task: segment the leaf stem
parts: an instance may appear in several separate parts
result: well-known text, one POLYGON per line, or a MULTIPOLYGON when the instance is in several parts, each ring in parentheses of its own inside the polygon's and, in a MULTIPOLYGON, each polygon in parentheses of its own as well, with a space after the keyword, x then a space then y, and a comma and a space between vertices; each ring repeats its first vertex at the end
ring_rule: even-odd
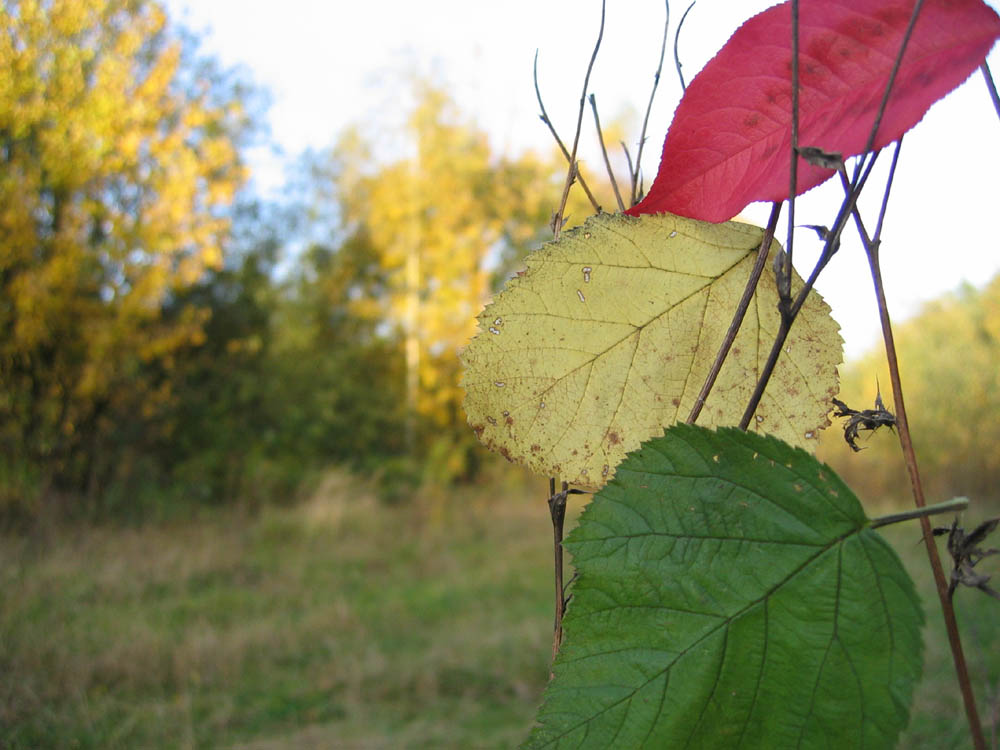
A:
POLYGON ((712 389, 740 329, 747 310, 752 300, 767 259, 780 213, 781 202, 773 202, 771 213, 760 244, 756 261, 746 285, 741 299, 734 313, 732 321, 709 373, 687 419, 687 424, 694 424, 701 412, 706 400, 712 389))
POLYGON ((968 507, 969 502, 968 498, 958 497, 947 501, 902 512, 882 516, 871 520, 870 528, 876 528, 904 521, 927 517, 933 515, 963 510, 968 507))

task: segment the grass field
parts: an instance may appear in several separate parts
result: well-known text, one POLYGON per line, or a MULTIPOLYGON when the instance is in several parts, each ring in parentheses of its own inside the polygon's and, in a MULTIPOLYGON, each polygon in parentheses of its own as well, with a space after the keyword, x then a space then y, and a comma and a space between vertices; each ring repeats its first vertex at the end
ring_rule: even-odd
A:
MULTIPOLYGON (((480 490, 458 491, 450 497, 426 495, 410 506, 388 508, 378 504, 363 486, 335 475, 302 505, 245 516, 234 510, 183 524, 132 529, 80 528, 24 538, 0 537, 0 748, 225 747, 254 748, 495 748, 515 746, 528 729, 547 677, 550 642, 550 532, 544 502, 515 483, 493 500, 480 490)), ((941 624, 915 526, 891 530, 891 539, 922 587, 928 613, 926 675, 919 691, 910 728, 900 748, 967 748, 969 743, 941 624)), ((968 589, 957 594, 965 641, 988 735, 997 720, 1000 650, 996 645, 1000 604, 968 589)))

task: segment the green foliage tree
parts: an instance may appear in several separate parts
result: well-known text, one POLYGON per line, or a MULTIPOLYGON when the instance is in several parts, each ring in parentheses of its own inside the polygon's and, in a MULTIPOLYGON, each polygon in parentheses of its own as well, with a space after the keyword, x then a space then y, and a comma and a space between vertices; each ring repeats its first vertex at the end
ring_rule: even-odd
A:
POLYGON ((275 414, 282 438, 282 450, 304 457, 315 467, 338 463, 369 471, 404 454, 405 397, 403 355, 397 338, 378 332, 379 319, 366 316, 357 308, 378 298, 385 286, 384 276, 363 233, 347 237, 338 246, 315 242, 301 255, 296 272, 287 280, 274 324, 274 343, 270 368, 275 414))
POLYGON ((204 341, 205 311, 194 304, 163 310, 210 268, 220 266, 228 221, 224 215, 245 175, 238 148, 250 125, 239 87, 208 65, 195 61, 178 34, 169 28, 162 7, 151 0, 65 0, 42 2, 14 0, 0 10, 0 64, 5 72, 0 88, 0 310, 0 439, 7 469, 31 475, 29 483, 44 490, 95 493, 115 470, 118 446, 128 443, 122 417, 152 417, 171 394, 169 372, 178 348, 204 341))
MULTIPOLYGON (((174 296, 164 310, 165 317, 177 316, 190 306, 207 312, 203 341, 190 343, 176 351, 170 376, 172 397, 162 410, 159 429, 151 431, 142 455, 135 458, 144 464, 144 472, 127 472, 121 478, 127 486, 137 480, 152 486, 155 494, 162 494, 166 485, 174 487, 173 502, 184 496, 200 503, 219 502, 236 496, 254 484, 248 469, 264 445, 274 438, 266 395, 272 336, 272 317, 278 294, 271 279, 282 246, 285 223, 277 210, 256 203, 239 205, 233 215, 233 230, 226 246, 227 264, 209 272, 197 284, 174 296)), ((142 488, 132 487, 133 494, 142 488)))
POLYGON ((278 271, 304 233, 317 227, 301 220, 306 208, 294 202, 288 205, 252 203, 239 205, 233 215, 233 228, 225 246, 227 261, 223 267, 206 273, 197 284, 173 296, 163 310, 167 319, 192 306, 205 311, 204 339, 177 348, 170 372, 157 374, 169 379, 171 394, 154 423, 134 437, 133 450, 119 452, 123 467, 109 492, 114 515, 187 514, 195 507, 236 501, 251 507, 295 497, 304 480, 333 463, 369 468, 402 451, 403 402, 401 357, 396 344, 374 333, 376 322, 355 317, 347 307, 352 295, 373 292, 372 267, 357 242, 333 248, 315 243, 296 256, 292 271, 278 271), (140 498, 136 508, 123 507, 115 497, 140 498))

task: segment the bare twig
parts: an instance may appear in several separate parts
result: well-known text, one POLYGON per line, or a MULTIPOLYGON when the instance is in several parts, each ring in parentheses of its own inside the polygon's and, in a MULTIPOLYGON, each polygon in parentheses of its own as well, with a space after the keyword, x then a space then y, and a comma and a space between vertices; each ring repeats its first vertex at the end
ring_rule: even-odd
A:
MULTIPOLYGON (((620 141, 620 144, 623 150, 627 163, 627 165, 629 174, 630 184, 638 179, 638 174, 636 169, 634 168, 632 158, 627 146, 624 141, 620 141)), ((634 206, 636 201, 632 201, 634 206)))
POLYGON ((556 481, 555 477, 550 477, 548 503, 553 531, 554 576, 555 596, 552 659, 554 660, 560 647, 562 638, 562 624, 567 602, 566 591, 564 581, 563 536, 566 508, 569 495, 580 494, 586 494, 583 490, 570 489, 567 482, 562 482, 560 492, 555 492, 556 481))
POLYGON ((985 59, 980 67, 992 100, 994 108, 999 118, 1000 116, 1000 95, 999 95, 989 67, 985 59))
POLYGON ((755 292, 769 252, 780 213, 781 202, 774 202, 772 206, 772 210, 759 247, 756 261, 723 342, 708 375, 687 419, 687 424, 694 424, 700 414, 706 400, 712 389, 738 333, 747 310, 755 292))
MULTIPOLYGON (((898 433, 915 503, 918 508, 924 508, 926 503, 916 458, 909 429, 891 323, 888 311, 879 262, 880 236, 901 143, 897 143, 884 194, 875 235, 869 238, 858 214, 855 220, 865 247, 875 290, 893 393, 898 433)), ((986 746, 952 603, 948 584, 934 538, 929 519, 921 517, 921 528, 942 610, 946 629, 974 747, 978 750, 985 750, 986 746)))
MULTIPOLYGON (((998 725, 1000 725, 1000 683, 994 683, 990 701, 991 707, 991 746, 993 750, 998 750, 1000 746, 998 743, 998 725)), ((987 689, 989 693, 989 687, 987 689)))
POLYGON ((569 159, 570 163, 567 173, 562 199, 553 219, 554 233, 557 239, 563 223, 563 216, 570 188, 577 174, 576 158, 582 126, 582 121, 589 85, 589 81, 603 37, 606 11, 606 0, 602 0, 601 22, 598 36, 587 68, 580 100, 577 123, 572 147, 569 159))
MULTIPOLYGON (((874 143, 889 100, 892 88, 899 70, 915 24, 923 4, 923 0, 916 0, 891 71, 877 112, 865 146, 855 166, 853 177, 850 182, 850 191, 841 207, 838 219, 836 237, 831 236, 826 243, 828 248, 833 238, 839 243, 839 233, 843 226, 840 222, 855 212, 857 198, 874 164, 877 154, 871 152, 874 143)), ((884 209, 887 194, 883 202, 884 209)))
POLYGON ((783 318, 789 314, 791 305, 791 284, 793 272, 793 250, 795 222, 795 206, 797 190, 799 106, 799 0, 791 0, 792 34, 791 43, 792 49, 791 66, 792 88, 792 107, 789 182, 789 210, 787 236, 781 267, 776 272, 776 281, 779 297, 779 311, 783 318))
POLYGON ((674 46, 674 54, 675 66, 682 90, 686 90, 686 85, 682 71, 682 65, 679 56, 679 37, 685 20, 695 4, 696 0, 692 1, 683 14, 681 18, 675 33, 674 46))
MULTIPOLYGON (((554 127, 546 111, 540 92, 538 81, 538 69, 537 71, 538 53, 536 49, 534 64, 534 81, 536 96, 541 112, 539 116, 543 123, 545 123, 568 163, 572 163, 572 157, 554 127)), ((581 186, 594 208, 596 213, 600 213, 602 209, 587 184, 582 175, 578 173, 577 177, 581 186)))
MULTIPOLYGON (((562 638, 562 621, 566 603, 563 579, 563 551, 562 542, 566 503, 569 494, 579 493, 579 490, 570 490, 566 482, 562 482, 561 493, 555 493, 555 478, 549 478, 549 505, 553 531, 555 599, 555 616, 552 655, 553 661, 558 652, 562 638)), ((548 125, 569 163, 563 194, 558 209, 554 214, 552 223, 554 236, 558 239, 564 221, 563 216, 570 188, 578 175, 578 170, 576 157, 590 76, 603 38, 605 19, 605 0, 602 0, 602 9, 600 29, 584 80, 572 150, 568 152, 562 144, 549 120, 542 101, 537 81, 537 52, 535 60, 535 86, 543 121, 548 125)), ((598 214, 601 210, 588 189, 587 193, 598 214)))
MULTIPOLYGON (((923 517, 921 524, 925 543, 941 605, 953 658, 974 746, 978 750, 985 750, 985 743, 953 608, 947 594, 948 588, 937 549, 934 543, 929 521, 923 517)), ((915 503, 919 507, 926 505, 909 430, 905 407, 903 400, 897 360, 878 259, 878 249, 873 244, 868 253, 872 276, 875 286, 894 397, 899 436, 910 480, 915 503)))
MULTIPOLYGON (((899 70, 915 24, 923 4, 923 0, 916 0, 908 25, 905 31, 886 86, 881 102, 864 148, 861 153, 868 154, 871 150, 877 137, 879 128, 890 97, 892 88, 899 70)), ((853 188, 857 182, 865 159, 860 159, 856 166, 854 176, 851 182, 853 188)))
POLYGON ((562 630, 562 620, 564 612, 563 571, 563 555, 562 540, 565 515, 565 495, 560 504, 555 489, 556 481, 555 477, 549 477, 549 497, 548 502, 553 530, 554 568, 555 591, 554 628, 553 635, 552 660, 554 660, 561 644, 562 630))
POLYGON ((670 14, 670 7, 669 0, 665 0, 665 18, 661 49, 657 70, 654 75, 654 80, 641 130, 636 160, 637 170, 631 174, 631 188, 630 207, 637 204, 639 187, 638 180, 638 167, 641 163, 642 153, 646 138, 648 123, 654 99, 661 75, 667 42, 670 14))
POLYGON ((572 494, 585 494, 582 490, 569 489, 567 482, 561 482, 561 491, 556 494, 555 487, 556 479, 550 476, 549 481, 550 494, 548 501, 553 530, 555 597, 555 609, 552 657, 554 661, 561 644, 562 636, 562 622, 567 602, 564 583, 563 547, 562 545, 564 525, 568 496, 572 494))
POLYGON ((770 352, 739 425, 741 429, 746 429, 754 415, 775 367, 789 332, 800 310, 819 275, 838 250, 842 231, 870 174, 875 162, 876 154, 868 163, 857 184, 843 201, 832 229, 828 231, 823 249, 812 272, 791 305, 787 313, 780 316, 779 328, 770 352))
POLYGON ((600 146, 608 175, 615 195, 619 210, 624 211, 625 207, 608 155, 599 118, 598 109, 596 103, 596 98, 594 94, 590 94, 589 100, 592 108, 600 146))

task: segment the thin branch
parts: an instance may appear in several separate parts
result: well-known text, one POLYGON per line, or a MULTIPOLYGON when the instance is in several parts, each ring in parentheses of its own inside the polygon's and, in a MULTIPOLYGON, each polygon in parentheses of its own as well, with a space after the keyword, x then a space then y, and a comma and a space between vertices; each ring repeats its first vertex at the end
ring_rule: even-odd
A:
POLYGON ((685 11, 681 18, 675 33, 674 46, 674 54, 675 66, 682 90, 687 90, 682 71, 682 65, 679 56, 679 37, 685 20, 695 4, 696 0, 692 1, 685 11))
POLYGON ((606 148, 601 127, 595 95, 591 93, 589 100, 592 108, 600 146, 605 164, 617 203, 620 211, 624 211, 625 207, 623 201, 609 158, 606 148))
POLYGON ((791 284, 793 273, 793 249, 795 222, 795 208, 797 188, 799 110, 799 63, 799 0, 792 0, 791 5, 792 27, 792 56, 791 60, 792 90, 791 149, 789 176, 789 210, 787 236, 783 262, 776 279, 779 297, 779 310, 783 318, 790 312, 791 300, 791 284))
MULTIPOLYGON (((553 234, 558 239, 563 223, 563 215, 571 186, 578 177, 596 211, 600 213, 601 209, 579 174, 576 159, 589 80, 603 36, 605 17, 605 0, 602 0, 602 10, 600 30, 587 70, 580 102, 577 124, 571 153, 567 151, 549 119, 541 97, 537 75, 537 50, 535 55, 534 80, 537 99, 542 112, 541 118, 548 126, 569 164, 562 197, 559 206, 553 218, 553 234)), ((562 621, 566 603, 563 576, 563 550, 562 543, 567 497, 575 490, 569 490, 567 482, 562 482, 562 490, 558 495, 555 491, 555 477, 549 479, 549 497, 548 501, 553 530, 555 603, 555 611, 552 656, 554 661, 562 641, 562 621)))
MULTIPOLYGON (((665 20, 660 55, 657 69, 654 75, 654 80, 641 130, 636 160, 637 165, 641 164, 642 153, 645 142, 649 118, 662 70, 667 41, 670 16, 670 7, 669 0, 665 0, 665 20)), ((631 176, 631 197, 630 207, 636 205, 638 201, 638 168, 631 176)))
POLYGON ((996 750, 1000 747, 1000 743, 998 743, 998 725, 1000 725, 1000 685, 995 684, 993 690, 994 693, 991 699, 991 747, 996 750))
POLYGON ((773 345, 739 425, 741 429, 746 429, 754 415, 775 367, 791 328, 800 310, 819 275, 839 248, 841 233, 872 170, 877 154, 868 162, 857 184, 843 201, 832 229, 827 234, 823 250, 812 272, 787 312, 781 315, 779 327, 773 345))
MULTIPOLYGON (((538 51, 536 50, 534 62, 534 83, 537 101, 541 110, 540 119, 545 123, 568 163, 572 163, 572 158, 555 129, 546 111, 540 92, 537 67, 538 57, 538 51)), ((596 213, 600 213, 602 209, 600 205, 592 193, 582 175, 578 173, 577 177, 581 186, 594 208, 596 213)))
MULTIPOLYGON (((925 544, 942 608, 946 629, 974 747, 978 750, 985 750, 986 746, 964 655, 952 604, 947 594, 947 584, 929 522, 926 518, 922 518, 921 523, 925 544)), ((926 504, 918 471, 903 400, 897 360, 878 259, 878 249, 873 245, 868 253, 872 276, 875 286, 894 397, 898 431, 916 505, 921 508, 926 504)))
MULTIPOLYGON (((893 394, 898 433, 915 503, 919 510, 927 507, 908 423, 893 335, 879 263, 880 236, 901 143, 897 143, 884 194, 875 235, 869 238, 858 214, 854 217, 865 248, 874 285, 893 394)), ((986 746, 952 602, 947 581, 930 524, 925 515, 920 520, 925 545, 942 609, 945 625, 974 747, 978 750, 985 750, 986 746)))
MULTIPOLYGON (((620 144, 623 150, 627 163, 630 182, 634 182, 638 177, 638 173, 635 168, 634 170, 632 158, 627 146, 624 141, 620 141, 620 144)), ((637 201, 633 201, 634 204, 637 201)))
POLYGON ((563 551, 562 540, 568 495, 572 493, 566 482, 562 482, 560 492, 556 494, 555 487, 556 478, 550 476, 549 481, 550 494, 548 501, 553 531, 555 599, 555 608, 552 657, 554 661, 560 647, 562 638, 562 622, 565 610, 566 599, 563 578, 563 551))
POLYGON ((774 202, 771 213, 759 248, 757 258, 729 328, 709 373, 687 419, 687 424, 694 424, 701 412, 705 402, 712 389, 738 333, 747 310, 755 292, 769 252, 780 213, 781 202, 774 202))
POLYGON ((999 118, 1000 116, 1000 95, 999 95, 989 67, 985 59, 980 67, 992 100, 994 108, 999 118))
MULTIPOLYGON (((916 0, 907 26, 885 88, 881 102, 864 148, 860 153, 867 154, 871 151, 877 137, 878 131, 888 103, 893 86, 899 70, 914 27, 924 0, 916 0)), ((859 160, 856 166, 852 186, 857 182, 863 160, 859 160)))
POLYGON ((577 123, 572 147, 569 159, 570 163, 567 175, 561 202, 553 220, 555 238, 558 238, 563 222, 563 215, 571 186, 577 173, 576 158, 582 126, 582 122, 589 85, 589 81, 603 37, 606 11, 606 0, 602 0, 602 8, 600 30, 587 68, 580 100, 577 123))
POLYGON ((875 154, 870 162, 868 160, 890 97, 891 91, 899 70, 914 27, 923 4, 923 0, 916 0, 907 27, 905 31, 884 91, 883 96, 864 149, 860 152, 862 156, 856 164, 853 177, 851 181, 851 194, 855 196, 850 211, 853 212, 853 206, 860 191, 860 187, 866 179, 874 162, 875 154))

